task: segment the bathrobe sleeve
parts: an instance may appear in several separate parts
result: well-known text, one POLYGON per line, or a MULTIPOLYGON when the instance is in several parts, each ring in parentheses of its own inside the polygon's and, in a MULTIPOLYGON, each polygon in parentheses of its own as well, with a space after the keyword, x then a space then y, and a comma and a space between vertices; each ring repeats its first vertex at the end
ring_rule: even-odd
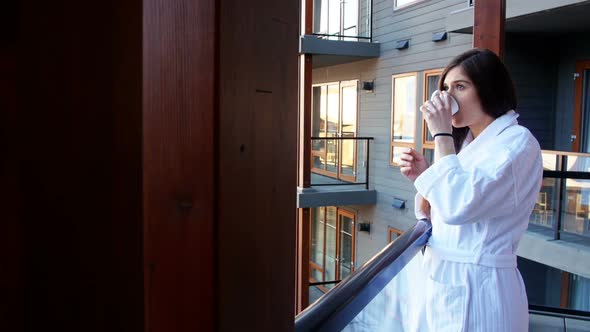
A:
POLYGON ((476 167, 469 171, 462 168, 457 156, 453 154, 444 157, 439 160, 418 177, 414 183, 418 193, 429 201, 433 212, 438 216, 443 223, 457 225, 476 222, 481 219, 488 219, 509 213, 516 208, 517 200, 514 173, 512 169, 512 163, 509 155, 502 158, 500 162, 495 165, 485 165, 486 167, 476 167))

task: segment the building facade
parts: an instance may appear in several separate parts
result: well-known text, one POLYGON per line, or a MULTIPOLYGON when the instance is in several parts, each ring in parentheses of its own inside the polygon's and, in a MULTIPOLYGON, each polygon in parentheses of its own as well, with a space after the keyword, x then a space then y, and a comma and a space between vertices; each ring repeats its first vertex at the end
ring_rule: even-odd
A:
MULTIPOLYGON (((314 4, 313 33, 301 35, 300 52, 313 55, 311 97, 311 188, 300 188, 299 208, 311 208, 310 266, 311 300, 367 261, 400 233, 415 224, 413 184, 402 176, 396 163, 400 149, 412 147, 432 159, 434 147, 418 108, 436 89, 442 68, 455 56, 471 48, 473 44, 473 2, 462 0, 381 0, 350 2, 315 0, 314 4)), ((590 1, 526 1, 506 0, 504 60, 514 79, 519 99, 519 123, 529 129, 541 144, 545 166, 546 174, 535 210, 531 216, 531 225, 519 248, 519 265, 525 279, 531 303, 590 311, 590 264, 579 264, 590 259, 590 188, 586 177, 590 169, 590 111, 589 103, 590 57, 589 23, 584 18, 590 14, 590 1)))

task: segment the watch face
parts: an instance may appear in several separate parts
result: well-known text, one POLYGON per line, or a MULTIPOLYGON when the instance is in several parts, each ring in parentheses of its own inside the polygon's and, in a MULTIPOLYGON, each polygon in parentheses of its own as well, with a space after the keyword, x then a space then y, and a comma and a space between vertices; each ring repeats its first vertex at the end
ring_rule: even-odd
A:
MULTIPOLYGON (((454 98, 454 97, 449 94, 448 96, 449 96, 451 104, 452 111, 452 115, 454 115, 459 111, 459 107, 457 102, 454 98)), ((435 90, 432 95, 430 100, 432 101, 434 98, 440 94, 440 92, 439 90, 435 90)))

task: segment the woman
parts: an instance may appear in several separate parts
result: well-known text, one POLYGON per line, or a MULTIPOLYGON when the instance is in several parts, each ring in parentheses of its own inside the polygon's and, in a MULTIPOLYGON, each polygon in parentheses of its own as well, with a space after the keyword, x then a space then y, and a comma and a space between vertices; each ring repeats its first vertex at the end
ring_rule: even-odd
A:
POLYGON ((533 209, 542 181, 542 161, 538 142, 526 128, 518 125, 515 109, 517 104, 513 83, 501 60, 490 50, 473 49, 455 57, 443 72, 439 84, 440 96, 426 102, 420 108, 435 143, 435 162, 430 167, 422 155, 411 148, 401 156, 401 173, 413 182, 418 192, 416 199, 416 214, 418 218, 429 217, 434 230, 424 253, 424 272, 426 276, 425 325, 422 329, 429 331, 528 331, 528 305, 524 284, 516 265, 516 253, 519 241, 527 228, 529 216, 533 209), (459 106, 459 112, 451 116, 450 96, 455 98, 459 106))

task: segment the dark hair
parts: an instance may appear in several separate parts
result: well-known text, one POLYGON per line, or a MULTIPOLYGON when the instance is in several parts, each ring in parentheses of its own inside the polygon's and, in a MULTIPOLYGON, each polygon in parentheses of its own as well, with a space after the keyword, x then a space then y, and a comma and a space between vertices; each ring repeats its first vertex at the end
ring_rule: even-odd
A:
MULTIPOLYGON (((443 90, 445 78, 449 71, 454 68, 460 66, 468 77, 474 84, 484 112, 495 119, 506 113, 507 111, 516 109, 517 105, 517 100, 516 93, 513 82, 507 69, 500 58, 494 53, 487 49, 479 49, 475 48, 467 51, 455 57, 447 66, 442 73, 439 82, 439 90, 443 90)), ((453 127, 453 133, 455 149, 458 153, 467 135, 469 127, 459 128, 453 127)))

